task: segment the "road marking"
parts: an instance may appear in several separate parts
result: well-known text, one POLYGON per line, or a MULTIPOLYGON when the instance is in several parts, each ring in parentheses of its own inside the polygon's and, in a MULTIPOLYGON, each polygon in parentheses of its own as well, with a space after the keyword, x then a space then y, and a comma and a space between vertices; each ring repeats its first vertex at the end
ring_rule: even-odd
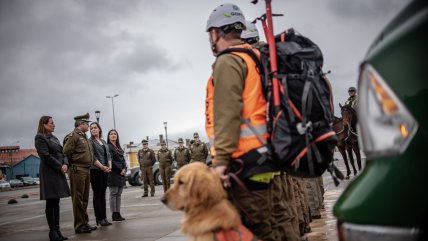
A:
POLYGON ((121 206, 121 208, 137 207, 152 206, 164 206, 164 204, 160 203, 155 203, 151 204, 137 204, 131 205, 121 206))
POLYGON ((0 223, 0 226, 4 226, 3 225, 16 223, 26 221, 33 219, 39 218, 41 217, 45 217, 45 215, 36 215, 36 216, 25 218, 17 220, 11 221, 0 223))
MULTIPOLYGON (((27 221, 38 218, 45 217, 45 215, 38 215, 34 216, 20 219, 17 220, 0 223, 0 226, 2 226, 17 223, 27 221)), ((126 205, 121 206, 121 208, 128 208, 137 207, 154 206, 163 206, 163 204, 161 203, 155 203, 151 204, 143 203, 142 204, 126 205)), ((59 212, 61 213, 68 212, 72 212, 72 209, 68 210, 66 210, 59 212)), ((92 207, 88 207, 88 210, 93 210, 93 208, 92 207)), ((109 209, 108 207, 107 209, 109 209)))

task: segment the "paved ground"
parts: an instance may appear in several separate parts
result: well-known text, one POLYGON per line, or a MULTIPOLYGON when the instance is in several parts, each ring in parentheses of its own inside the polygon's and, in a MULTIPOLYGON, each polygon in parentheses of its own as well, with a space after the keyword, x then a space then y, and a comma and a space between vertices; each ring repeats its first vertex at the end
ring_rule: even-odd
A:
MULTIPOLYGON (((141 198, 142 190, 138 187, 130 187, 125 190, 123 195, 122 212, 126 220, 122 222, 116 222, 111 226, 98 228, 98 230, 89 234, 74 234, 71 204, 70 198, 61 199, 61 220, 62 232, 72 240, 124 240, 131 241, 135 240, 146 241, 183 241, 188 239, 179 232, 181 216, 183 215, 179 212, 173 212, 168 209, 159 201, 162 195, 161 186, 157 186, 155 197, 141 198)), ((48 230, 44 214, 44 201, 39 201, 38 187, 34 187, 29 189, 24 189, 4 192, 0 192, 0 241, 9 241, 20 240, 31 241, 48 240, 47 234, 48 230), (8 205, 7 201, 12 198, 18 199, 18 204, 8 205), (21 194, 28 194, 30 198, 21 198, 21 194)), ((332 213, 332 209, 335 202, 350 180, 344 180, 337 188, 333 184, 329 173, 325 173, 323 177, 326 191, 325 194, 325 208, 322 212, 322 218, 311 222, 312 232, 307 235, 309 241, 317 241, 326 240, 333 241, 337 240, 336 227, 336 220, 332 213)), ((91 224, 94 224, 94 215, 91 203, 89 206, 89 215, 91 224)), ((346 173, 343 162, 337 162, 339 169, 346 173)), ((109 209, 107 211, 110 220, 109 209)))
MULTIPOLYGON (((338 187, 335 186, 331 178, 329 173, 324 173, 323 177, 325 189, 324 200, 324 208, 321 212, 322 219, 314 219, 311 225, 312 232, 307 234, 308 240, 311 241, 336 241, 338 240, 337 236, 336 219, 333 213, 333 207, 337 200, 340 195, 346 187, 352 180, 354 178, 352 174, 350 179, 341 181, 338 187)), ((340 169, 345 176, 346 174, 346 169, 343 161, 341 160, 335 162, 336 166, 340 169)), ((364 167, 364 161, 363 164, 364 167)))

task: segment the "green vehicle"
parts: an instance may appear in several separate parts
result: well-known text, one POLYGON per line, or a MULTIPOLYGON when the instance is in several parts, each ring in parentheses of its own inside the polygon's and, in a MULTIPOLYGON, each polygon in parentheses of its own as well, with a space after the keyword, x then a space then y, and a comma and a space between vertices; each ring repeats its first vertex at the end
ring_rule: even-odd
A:
POLYGON ((359 81, 359 107, 358 111, 360 140, 367 158, 365 170, 343 192, 334 207, 334 213, 338 220, 338 235, 340 241, 385 240, 391 241, 400 240, 427 240, 428 218, 428 0, 417 0, 412 2, 384 29, 371 46, 361 66, 359 81))

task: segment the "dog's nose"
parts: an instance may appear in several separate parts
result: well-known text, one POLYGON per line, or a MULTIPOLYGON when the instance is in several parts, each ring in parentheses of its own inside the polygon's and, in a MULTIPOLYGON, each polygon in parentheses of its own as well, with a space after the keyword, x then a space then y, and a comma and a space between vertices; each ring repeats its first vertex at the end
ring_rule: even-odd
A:
POLYGON ((167 199, 165 195, 163 195, 161 199, 161 202, 165 204, 167 204, 167 199))

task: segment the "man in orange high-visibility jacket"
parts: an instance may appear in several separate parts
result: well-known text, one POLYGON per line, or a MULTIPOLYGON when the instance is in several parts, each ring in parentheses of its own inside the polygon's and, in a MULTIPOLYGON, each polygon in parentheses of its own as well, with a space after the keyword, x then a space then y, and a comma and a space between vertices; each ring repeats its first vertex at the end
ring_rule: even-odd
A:
MULTIPOLYGON (((269 137, 266 126, 266 102, 263 94, 260 76, 257 71, 255 62, 248 54, 240 52, 225 53, 218 57, 213 65, 213 72, 207 83, 206 110, 206 131, 211 143, 211 148, 210 152, 213 158, 213 167, 219 174, 224 184, 228 185, 228 177, 225 171, 231 160, 239 157, 254 149, 262 147, 263 143, 258 138, 242 120, 246 120, 259 134, 265 141, 269 137)), ((258 173, 254 173, 249 177, 242 181, 251 192, 247 192, 233 182, 229 192, 231 194, 233 203, 241 213, 243 224, 259 238, 266 241, 282 240, 272 230, 272 206, 272 180, 275 174, 272 170, 258 173)), ((223 4, 216 8, 211 14, 207 22, 206 30, 209 34, 212 50, 215 56, 222 51, 228 48, 245 48, 252 49, 251 45, 244 43, 240 37, 242 31, 245 27, 245 19, 241 10, 235 4, 223 4)), ((255 48, 254 53, 260 54, 255 48)))

